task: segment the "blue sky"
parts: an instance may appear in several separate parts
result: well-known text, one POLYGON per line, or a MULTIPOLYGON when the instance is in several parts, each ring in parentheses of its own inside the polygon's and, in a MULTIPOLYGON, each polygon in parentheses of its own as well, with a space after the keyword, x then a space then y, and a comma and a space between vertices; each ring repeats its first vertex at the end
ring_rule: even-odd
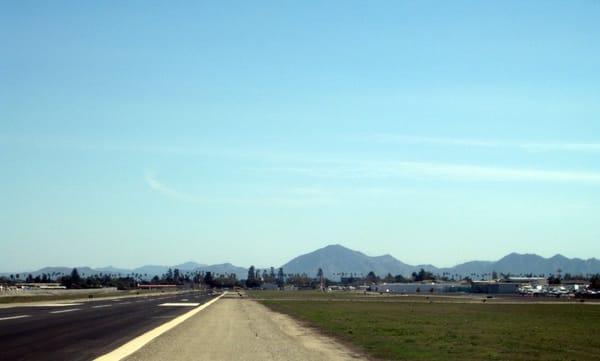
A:
POLYGON ((299 254, 336 242, 372 255, 389 253, 406 262, 448 266, 471 259, 497 259, 512 251, 586 258, 600 256, 600 25, 599 1, 384 1, 373 3, 360 1, 158 2, 51 2, 7 1, 0 3, 0 174, 0 270, 28 270, 47 265, 136 266, 143 264, 173 264, 192 259, 204 263, 231 262, 240 265, 277 266, 299 254))

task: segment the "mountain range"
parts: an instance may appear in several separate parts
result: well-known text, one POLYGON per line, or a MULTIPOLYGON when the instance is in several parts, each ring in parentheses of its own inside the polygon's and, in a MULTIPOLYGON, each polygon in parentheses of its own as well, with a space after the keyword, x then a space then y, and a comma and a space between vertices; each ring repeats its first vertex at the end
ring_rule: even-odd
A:
POLYGON ((555 274, 560 269, 563 274, 569 273, 574 274, 591 274, 600 273, 600 260, 593 258, 586 260, 576 258, 570 259, 561 255, 557 255, 550 258, 546 258, 533 254, 524 254, 512 253, 496 261, 472 261, 447 268, 439 268, 432 265, 409 265, 389 255, 370 257, 358 251, 349 249, 340 245, 330 245, 310 253, 298 256, 282 266, 286 273, 306 273, 313 276, 320 267, 328 278, 337 279, 341 273, 347 274, 351 273, 365 275, 371 271, 382 277, 387 274, 408 276, 422 268, 435 274, 445 274, 466 276, 473 274, 479 275, 495 271, 499 273, 544 275, 555 274))
MULTIPOLYGON (((562 274, 593 274, 600 273, 600 260, 593 258, 585 260, 576 258, 568 258, 561 255, 556 255, 550 258, 546 258, 533 254, 524 254, 512 253, 496 261, 471 261, 447 268, 439 268, 432 265, 411 265, 404 263, 390 255, 385 255, 372 257, 358 251, 352 250, 341 245, 331 245, 297 257, 284 264, 282 268, 286 274, 305 273, 310 276, 314 276, 321 267, 326 277, 336 280, 343 274, 349 274, 366 275, 370 270, 381 276, 389 274, 409 276, 413 272, 424 269, 435 274, 445 274, 467 276, 473 274, 480 275, 495 272, 499 273, 544 275, 555 274, 561 269, 562 274)), ((166 273, 169 268, 178 269, 183 272, 194 271, 209 271, 217 274, 228 273, 234 273, 238 279, 245 279, 247 275, 247 268, 235 266, 230 263, 207 265, 190 261, 180 264, 171 266, 157 265, 147 265, 132 269, 116 268, 111 266, 98 268, 82 267, 77 267, 79 272, 87 276, 102 273, 127 275, 132 273, 145 275, 149 277, 166 273)), ((19 273, 23 279, 29 274, 35 276, 45 273, 62 273, 67 274, 72 271, 72 267, 46 267, 36 271, 19 273)), ((0 275, 8 276, 9 272, 0 275)))
MULTIPOLYGON (((130 274, 137 274, 144 275, 144 278, 150 278, 156 275, 159 276, 166 273, 169 269, 178 269, 182 272, 193 272, 197 271, 206 272, 211 272, 214 274, 234 273, 239 280, 247 277, 247 268, 239 267, 233 265, 229 263, 210 265, 202 264, 190 261, 185 263, 171 266, 159 265, 146 265, 132 269, 118 268, 110 266, 104 267, 92 268, 84 266, 80 267, 76 267, 80 275, 87 276, 101 274, 107 274, 120 275, 124 276, 130 274)), ((33 277, 44 274, 68 274, 72 271, 72 267, 46 267, 32 272, 18 272, 19 276, 24 280, 30 273, 33 277)), ((10 273, 1 273, 2 276, 8 276, 10 273)))

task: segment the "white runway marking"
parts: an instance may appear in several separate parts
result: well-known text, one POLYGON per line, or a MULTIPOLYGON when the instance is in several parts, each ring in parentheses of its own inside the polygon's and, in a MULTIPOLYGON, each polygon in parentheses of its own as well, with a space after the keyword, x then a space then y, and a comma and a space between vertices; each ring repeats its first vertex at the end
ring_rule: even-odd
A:
POLYGON ((77 308, 74 308, 74 309, 61 310, 57 311, 52 311, 49 313, 54 314, 63 313, 76 311, 81 309, 77 308))
POLYGON ((93 307, 91 308, 101 308, 108 307, 112 307, 112 305, 108 304, 104 305, 91 306, 93 307))
POLYGON ((159 306, 176 307, 195 307, 199 305, 199 303, 164 303, 159 305, 159 306))
POLYGON ((12 316, 8 317, 0 318, 0 321, 7 320, 18 319, 23 318, 30 317, 30 315, 18 315, 16 316, 12 316))
POLYGON ((62 307, 77 306, 83 304, 81 303, 50 303, 46 304, 41 304, 31 305, 31 307, 62 307))
POLYGON ((188 301, 188 299, 181 299, 182 302, 188 301))
POLYGON ((96 361, 112 361, 121 360, 132 354, 157 337, 180 324, 220 299, 220 298, 228 292, 224 292, 223 294, 200 306, 144 334, 123 345, 115 350, 96 359, 96 361))

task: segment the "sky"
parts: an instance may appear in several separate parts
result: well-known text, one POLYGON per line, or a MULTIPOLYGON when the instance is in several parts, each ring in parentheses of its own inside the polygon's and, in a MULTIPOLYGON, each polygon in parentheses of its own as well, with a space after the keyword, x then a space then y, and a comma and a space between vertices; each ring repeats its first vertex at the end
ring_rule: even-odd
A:
POLYGON ((229 262, 242 266, 279 266, 298 255, 331 244, 341 244, 369 255, 391 254, 406 263, 448 266, 470 260, 496 260, 511 252, 587 258, 600 256, 600 1, 279 1, 1 1, 0 11, 0 272, 33 270, 47 265, 132 267, 148 264, 175 264, 190 260, 208 264, 229 262))

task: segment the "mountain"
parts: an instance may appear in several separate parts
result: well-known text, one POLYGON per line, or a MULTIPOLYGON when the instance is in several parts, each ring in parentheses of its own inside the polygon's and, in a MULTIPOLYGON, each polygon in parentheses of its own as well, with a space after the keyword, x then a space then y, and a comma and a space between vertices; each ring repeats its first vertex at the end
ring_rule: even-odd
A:
POLYGON ((472 261, 447 268, 438 268, 432 265, 411 265, 404 263, 389 255, 371 257, 357 251, 349 249, 340 245, 331 245, 295 258, 282 266, 285 273, 305 273, 311 276, 315 276, 318 268, 322 268, 327 278, 338 279, 340 273, 353 273, 365 275, 372 270, 379 276, 384 276, 389 273, 393 275, 401 274, 407 276, 421 268, 436 274, 448 273, 454 275, 467 276, 473 274, 479 275, 495 271, 499 273, 544 275, 555 274, 560 269, 563 275, 569 273, 573 275, 580 274, 591 274, 600 273, 600 260, 593 258, 586 260, 576 258, 570 259, 561 255, 557 255, 550 258, 546 258, 533 254, 524 254, 512 253, 496 261, 472 261))
POLYGON ((214 274, 222 274, 227 273, 229 274, 234 273, 237 279, 243 279, 247 278, 248 270, 247 268, 239 267, 235 266, 230 263, 223 263, 225 264, 208 265, 204 265, 196 268, 195 270, 205 272, 210 272, 214 274))
MULTIPOLYGON (((19 275, 20 280, 25 280, 30 273, 34 277, 44 274, 65 275, 69 275, 72 271, 73 268, 69 267, 45 267, 36 271, 26 272, 2 273, 0 275, 5 276, 9 276, 10 274, 19 275)), ((100 271, 88 267, 82 266, 84 267, 77 267, 79 274, 87 276, 94 275, 100 273, 100 271)))
MULTIPOLYGON (((390 255, 372 257, 340 245, 330 245, 325 247, 297 257, 291 260, 282 266, 285 273, 305 273, 310 276, 315 277, 318 269, 322 268, 327 278, 338 280, 341 274, 350 274, 365 275, 371 271, 382 277, 388 274, 409 276, 414 272, 422 268, 435 274, 449 273, 451 275, 468 276, 472 274, 481 275, 495 272, 499 273, 544 275, 555 274, 560 269, 562 274, 583 275, 600 273, 600 260, 593 258, 586 260, 575 258, 571 259, 559 254, 550 258, 546 258, 533 254, 525 254, 511 253, 497 261, 471 261, 447 268, 438 268, 433 265, 411 265, 404 263, 390 255)), ((238 279, 246 279, 248 269, 227 263, 210 265, 189 261, 181 264, 172 266, 156 265, 146 265, 132 270, 110 266, 97 268, 83 267, 77 267, 80 274, 87 276, 102 273, 127 275, 132 273, 145 274, 148 278, 166 273, 169 268, 173 269, 178 268, 181 272, 198 271, 211 272, 215 274, 234 273, 238 279)), ((21 280, 25 279, 29 273, 34 277, 42 274, 70 274, 72 267, 46 267, 36 271, 18 273, 21 280)), ((0 273, 0 276, 8 276, 12 273, 0 273)))
POLYGON ((173 266, 171 267, 174 268, 178 268, 179 270, 188 271, 192 271, 205 266, 209 266, 208 265, 202 264, 192 261, 189 261, 184 263, 173 266))
POLYGON ((441 272, 448 272, 452 274, 469 275, 473 273, 478 274, 490 273, 494 271, 498 273, 509 273, 514 275, 523 274, 545 275, 556 274, 560 268, 562 274, 569 273, 573 275, 583 274, 581 275, 600 273, 600 260, 593 258, 586 260, 575 258, 571 259, 561 255, 556 255, 550 258, 546 258, 533 254, 524 254, 512 253, 496 261, 473 261, 465 263, 449 268, 440 269, 441 272))
MULTIPOLYGON (((167 272, 169 268, 173 269, 177 268, 182 272, 205 271, 209 271, 215 274, 234 273, 238 279, 247 278, 247 269, 242 267, 238 267, 229 263, 210 265, 190 261, 184 263, 172 266, 154 265, 147 265, 133 269, 118 268, 112 266, 93 268, 82 266, 77 268, 80 275, 85 276, 89 276, 99 274, 119 274, 123 276, 130 274, 136 274, 147 275, 147 279, 156 275, 160 276, 167 272)), ((73 267, 45 267, 36 271, 24 272, 10 272, 0 273, 0 276, 4 276, 8 277, 11 274, 15 275, 19 274, 19 278, 24 280, 30 273, 34 277, 44 274, 67 275, 71 273, 73 267)))
POLYGON ((93 269, 104 274, 120 274, 125 275, 133 272, 132 271, 132 270, 110 266, 106 266, 108 267, 101 267, 93 269))
POLYGON ((166 273, 170 269, 174 269, 176 268, 183 272, 192 271, 197 269, 206 265, 191 261, 189 261, 184 263, 176 265, 171 266, 161 265, 146 265, 133 269, 132 272, 142 274, 146 274, 150 277, 157 275, 159 276, 166 273))
POLYGON ((473 273, 478 274, 488 273, 493 271, 495 262, 489 261, 470 261, 448 268, 442 268, 436 273, 441 273, 446 272, 451 274, 468 275, 473 273))
POLYGON ((157 265, 143 265, 145 266, 138 267, 134 269, 133 270, 134 273, 145 274, 149 276, 147 277, 152 277, 156 275, 160 276, 161 275, 166 273, 170 267, 169 266, 157 265))
POLYGON ((391 256, 387 255, 376 257, 370 257, 360 252, 349 249, 340 245, 330 245, 325 247, 304 255, 298 256, 282 266, 285 273, 305 273, 311 276, 315 276, 319 268, 322 268, 325 276, 334 279, 339 278, 339 274, 344 273, 354 273, 366 275, 368 272, 372 271, 379 275, 386 275, 387 273, 398 274, 410 274, 416 267, 405 264, 391 256))

